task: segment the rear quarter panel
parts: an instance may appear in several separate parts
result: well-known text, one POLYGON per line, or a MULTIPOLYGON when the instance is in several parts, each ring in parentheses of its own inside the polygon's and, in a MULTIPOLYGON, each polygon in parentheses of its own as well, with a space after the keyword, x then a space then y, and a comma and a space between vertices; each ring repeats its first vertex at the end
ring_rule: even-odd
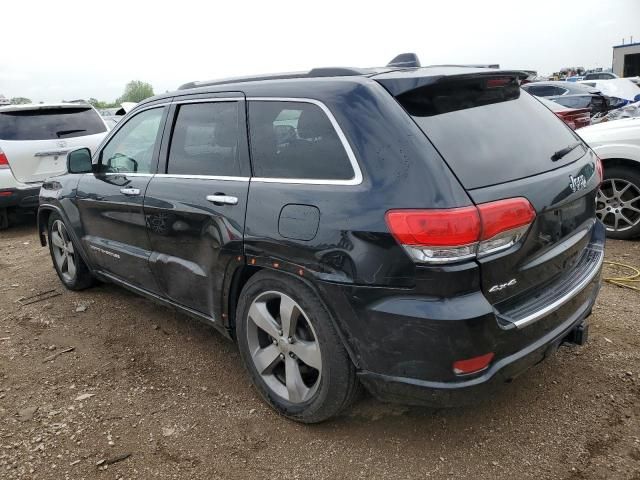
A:
POLYGON ((402 108, 376 81, 362 80, 349 82, 331 81, 329 85, 319 85, 310 92, 308 85, 299 95, 293 95, 289 88, 286 96, 311 98, 323 102, 335 117, 350 145, 363 173, 361 185, 316 185, 251 182, 246 217, 245 252, 268 266, 275 264, 296 271, 300 266, 320 280, 350 284, 408 287, 416 285, 415 266, 391 235, 385 222, 385 213, 391 208, 449 208, 472 204, 471 200, 428 140, 402 108), (315 237, 306 240, 285 238, 279 230, 279 220, 282 209, 289 204, 315 207, 319 212, 319 225, 315 237))

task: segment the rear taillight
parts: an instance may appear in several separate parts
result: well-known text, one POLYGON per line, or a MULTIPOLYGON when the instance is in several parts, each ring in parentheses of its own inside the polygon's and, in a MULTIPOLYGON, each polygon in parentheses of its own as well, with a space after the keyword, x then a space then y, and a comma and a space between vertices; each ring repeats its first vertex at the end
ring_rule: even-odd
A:
POLYGON ((555 112, 557 116, 565 122, 570 128, 574 130, 590 125, 591 122, 590 111, 589 109, 574 109, 570 110, 555 112))
POLYGON ((0 169, 6 169, 10 168, 7 157, 6 156, 2 150, 0 148, 0 169))
POLYGON ((536 216, 535 210, 527 199, 521 197, 480 204, 478 206, 482 224, 482 233, 481 240, 478 246, 478 255, 481 256, 505 249, 515 244, 526 232, 536 216))
POLYGON ((414 261, 422 263, 448 263, 490 254, 508 248, 516 243, 525 233, 535 218, 535 211, 526 198, 513 198, 466 207, 440 210, 389 210, 386 215, 386 222, 392 234, 404 248, 414 261))
POLYGON ((595 164, 597 174, 599 179, 599 183, 597 184, 600 186, 604 180, 604 171, 602 161, 600 158, 596 156, 596 166, 595 164))

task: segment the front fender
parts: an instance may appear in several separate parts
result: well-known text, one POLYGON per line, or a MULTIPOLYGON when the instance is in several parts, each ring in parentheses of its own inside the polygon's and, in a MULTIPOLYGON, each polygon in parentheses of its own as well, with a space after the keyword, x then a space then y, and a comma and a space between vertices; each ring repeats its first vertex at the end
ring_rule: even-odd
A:
POLYGON ((611 159, 625 159, 634 161, 640 163, 640 145, 621 144, 610 144, 594 146, 592 148, 602 160, 611 159))

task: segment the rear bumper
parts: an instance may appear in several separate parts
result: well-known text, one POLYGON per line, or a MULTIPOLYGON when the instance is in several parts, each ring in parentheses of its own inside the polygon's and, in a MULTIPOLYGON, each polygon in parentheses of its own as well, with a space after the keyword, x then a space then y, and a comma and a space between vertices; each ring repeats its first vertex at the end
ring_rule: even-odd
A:
POLYGON ((433 407, 452 407, 470 405, 489 398, 505 384, 554 353, 565 340, 579 327, 586 323, 586 319, 590 314, 595 298, 596 289, 593 297, 559 327, 524 349, 493 363, 491 367, 480 375, 466 381, 454 382, 441 382, 383 375, 365 371, 359 372, 359 377, 364 386, 377 398, 382 401, 433 407))
POLYGON ((39 196, 40 186, 33 187, 33 185, 25 188, 8 188, 0 189, 0 208, 14 207, 25 208, 37 208, 39 203, 39 196))
POLYGON ((479 292, 448 298, 417 296, 408 291, 378 289, 371 301, 364 289, 332 290, 332 306, 339 306, 337 315, 348 347, 358 368, 361 381, 373 395, 384 401, 433 406, 455 406, 474 403, 478 398, 489 395, 504 382, 509 381, 550 355, 569 337, 575 340, 574 332, 589 316, 599 290, 604 241, 604 229, 599 222, 593 227, 589 248, 584 251, 585 258, 595 251, 600 253, 585 272, 576 267, 566 275, 575 279, 572 289, 563 277, 548 288, 561 293, 560 286, 567 293, 560 302, 558 296, 538 296, 525 313, 535 306, 545 308, 544 315, 519 326, 504 321, 504 316, 479 292), (452 368, 455 361, 472 358, 489 353, 495 353, 494 361, 483 371, 466 375, 456 375, 452 368), (340 292, 350 310, 337 304, 340 292))

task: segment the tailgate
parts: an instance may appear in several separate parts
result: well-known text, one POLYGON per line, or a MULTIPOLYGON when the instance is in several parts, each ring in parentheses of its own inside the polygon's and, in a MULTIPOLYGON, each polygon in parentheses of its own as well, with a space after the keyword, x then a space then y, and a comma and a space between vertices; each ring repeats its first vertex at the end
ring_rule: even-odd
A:
POLYGON ((70 105, 51 107, 40 107, 35 105, 24 107, 11 107, 0 110, 0 148, 6 156, 13 175, 18 181, 26 183, 42 181, 50 176, 66 172, 66 155, 68 151, 82 147, 89 147, 93 152, 108 131, 104 123, 95 110, 87 106, 70 105))
POLYGON ((517 197, 525 197, 536 211, 536 218, 522 237, 508 249, 479 258, 482 291, 493 305, 511 297, 525 295, 578 265, 588 244, 595 221, 595 200, 599 179, 596 169, 596 157, 579 138, 554 114, 533 97, 520 89, 517 76, 511 73, 496 71, 458 75, 401 92, 396 98, 439 152, 476 204, 517 197))
POLYGON ((538 215, 520 244, 500 254, 477 259, 481 266, 481 283, 484 294, 493 305, 508 298, 534 291, 540 286, 577 267, 590 240, 595 221, 595 200, 599 179, 595 169, 596 156, 591 152, 572 164, 550 172, 516 181, 469 191, 474 203, 483 203, 501 198, 524 196, 530 201, 538 215), (575 180, 583 177, 587 183, 581 183, 578 189, 575 180))

